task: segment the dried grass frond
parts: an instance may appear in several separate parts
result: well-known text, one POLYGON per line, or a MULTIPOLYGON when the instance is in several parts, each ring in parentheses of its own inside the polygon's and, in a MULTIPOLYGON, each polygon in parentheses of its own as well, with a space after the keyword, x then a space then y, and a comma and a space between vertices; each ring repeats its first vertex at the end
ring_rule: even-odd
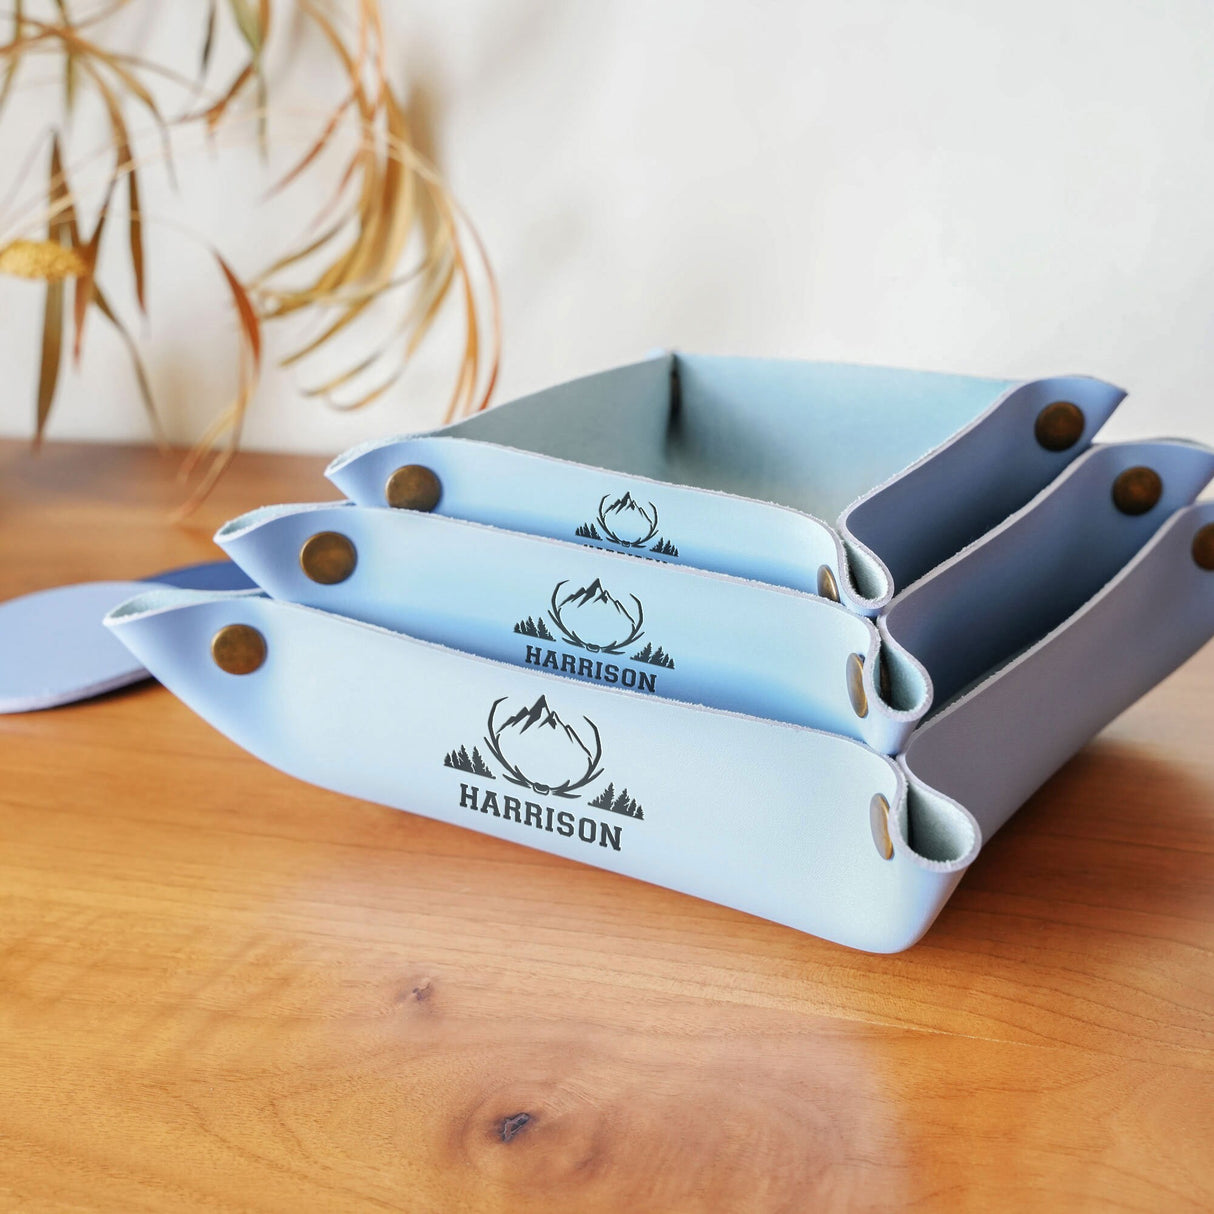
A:
MULTIPOLYGON (((344 92, 299 158, 266 192, 267 203, 317 167, 327 152, 353 144, 330 198, 311 220, 309 234, 258 272, 242 279, 218 250, 212 250, 239 322, 238 387, 234 398, 214 419, 181 469, 191 486, 183 510, 187 512, 203 499, 234 455, 263 367, 263 327, 299 314, 324 316, 319 334, 282 356, 281 366, 304 365, 378 305, 407 292, 390 336, 301 392, 343 410, 358 409, 382 397, 398 382, 453 294, 459 301, 465 337, 445 415, 448 420, 487 405, 501 359, 498 291, 482 241, 432 165, 420 153, 404 109, 388 81, 383 23, 378 0, 360 0, 348 9, 330 0, 297 0, 301 10, 333 55, 345 78, 344 92), (384 368, 371 388, 354 385, 384 368)), ((69 105, 84 86, 99 96, 108 118, 113 162, 92 233, 82 240, 57 134, 52 141, 51 172, 46 194, 47 239, 16 239, 0 248, 0 271, 37 279, 45 284, 43 341, 37 403, 36 441, 40 440, 53 403, 61 359, 67 278, 74 280, 74 357, 80 359, 89 308, 94 306, 119 334, 130 356, 142 400, 158 440, 162 436, 151 388, 134 340, 97 281, 97 264, 113 194, 125 178, 126 252, 139 309, 147 311, 144 216, 141 205, 140 170, 126 112, 133 106, 146 114, 159 138, 166 170, 173 179, 172 129, 198 122, 211 135, 231 124, 236 111, 255 125, 259 146, 266 153, 268 113, 264 53, 273 26, 274 0, 209 0, 203 14, 198 79, 192 81, 143 57, 107 48, 93 30, 105 18, 134 1, 120 0, 76 18, 66 0, 56 0, 57 22, 31 17, 21 0, 15 0, 10 41, 1 46, 0 115, 25 55, 59 53, 69 105), (229 20, 245 47, 246 60, 222 91, 199 102, 220 24, 229 20), (166 119, 147 82, 152 76, 174 82, 193 100, 181 118, 166 119)))
MULTIPOLYGON (((39 378, 37 391, 34 446, 40 446, 53 401, 60 368, 64 321, 65 281, 47 281, 45 290, 39 378)), ((78 250, 78 234, 73 204, 62 165, 59 141, 57 137, 52 140, 49 174, 48 193, 52 203, 62 201, 65 205, 48 222, 48 241, 64 248, 78 250)))

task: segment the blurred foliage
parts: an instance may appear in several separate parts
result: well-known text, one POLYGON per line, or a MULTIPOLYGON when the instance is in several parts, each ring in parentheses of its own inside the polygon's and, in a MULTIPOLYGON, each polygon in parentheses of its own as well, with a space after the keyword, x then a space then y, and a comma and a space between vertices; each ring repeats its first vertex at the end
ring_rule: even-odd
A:
MULTIPOLYGON (((445 417, 448 421, 486 407, 497 377, 500 337, 496 288, 483 245, 437 172, 417 151, 402 105, 387 78, 385 39, 379 0, 297 0, 298 8, 340 68, 344 89, 300 158, 270 189, 267 203, 305 174, 320 172, 329 150, 353 146, 311 231, 324 230, 248 277, 239 275, 217 247, 208 250, 231 299, 239 327, 238 386, 234 398, 221 409, 183 465, 186 513, 205 497, 237 450, 244 421, 261 379, 264 327, 300 313, 319 313, 328 320, 319 335, 280 358, 283 366, 303 364, 361 318, 377 300, 404 298, 390 335, 363 356, 303 391, 342 409, 357 409, 381 397, 395 385, 431 331, 444 304, 454 298, 462 312, 464 340, 445 417), (474 281, 480 274, 488 302, 482 306, 474 281), (419 249, 415 265, 401 269, 409 250, 419 249)), ((113 197, 121 189, 126 201, 122 238, 139 309, 147 313, 147 260, 140 183, 147 166, 134 153, 128 115, 151 120, 169 179, 174 181, 173 132, 197 123, 213 134, 237 111, 252 115, 263 156, 271 141, 265 53, 282 0, 208 0, 199 31, 199 79, 190 82, 164 64, 102 44, 106 19, 145 0, 113 0, 85 15, 74 16, 68 0, 54 0, 54 20, 33 17, 25 0, 15 0, 10 41, 0 47, 0 117, 24 63, 35 56, 54 56, 62 76, 65 116, 69 118, 83 89, 93 90, 105 111, 113 160, 93 229, 84 232, 64 161, 64 130, 51 133, 43 238, 20 237, 0 246, 0 272, 41 281, 45 289, 34 441, 40 443, 53 407, 68 326, 67 287, 72 287, 72 360, 79 362, 88 314, 95 309, 123 340, 157 441, 163 442, 156 404, 138 345, 101 288, 96 269, 113 197), (219 30, 226 21, 239 36, 244 63, 220 92, 207 96, 204 88, 219 30), (151 84, 168 80, 185 91, 190 102, 179 116, 165 117, 151 84)))

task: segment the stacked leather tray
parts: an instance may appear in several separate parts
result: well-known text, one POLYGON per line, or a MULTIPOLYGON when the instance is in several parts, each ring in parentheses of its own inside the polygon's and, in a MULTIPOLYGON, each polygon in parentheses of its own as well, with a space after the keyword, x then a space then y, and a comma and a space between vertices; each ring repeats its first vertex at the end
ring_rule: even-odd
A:
POLYGON ((1021 383, 865 367, 665 355, 528 396, 440 431, 365 444, 337 459, 327 472, 348 502, 266 507, 228 523, 215 538, 262 589, 241 595, 152 590, 111 613, 106 622, 153 674, 218 728, 267 762, 310 782, 482 831, 719 902, 852 946, 885 953, 908 947, 926 930, 983 844, 1044 780, 1105 724, 1214 635, 1214 503, 1193 504, 1214 473, 1214 451, 1182 441, 1092 445, 1124 393, 1093 378, 1067 377, 1021 383))

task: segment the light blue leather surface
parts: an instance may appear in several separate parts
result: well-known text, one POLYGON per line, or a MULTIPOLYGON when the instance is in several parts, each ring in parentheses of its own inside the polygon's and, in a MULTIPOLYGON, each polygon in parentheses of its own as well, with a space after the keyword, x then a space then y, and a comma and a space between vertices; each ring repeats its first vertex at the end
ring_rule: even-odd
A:
POLYGON ((125 646, 119 644, 100 622, 109 610, 131 597, 149 582, 200 589, 233 589, 249 587, 249 580, 231 561, 223 560, 163 571, 143 581, 94 582, 54 587, 0 603, 0 714, 40 711, 80 701, 134 684, 149 676, 125 646))
MULTIPOLYGON (((848 563, 839 537, 822 521, 782 506, 610 472, 509 448, 452 437, 422 436, 371 448, 344 464, 334 464, 327 474, 352 501, 366 506, 385 506, 384 486, 390 474, 402 464, 421 464, 436 472, 443 486, 436 513, 535 535, 585 543, 598 549, 719 572, 814 593, 820 565, 828 566, 838 579, 848 563), (676 553, 657 551, 658 545, 675 547, 676 553)), ((873 572, 874 582, 884 584, 883 574, 873 572)))
POLYGON ((882 633, 915 655, 931 674, 936 707, 1061 624, 1112 579, 1176 510, 1191 503, 1214 475, 1214 453, 1201 445, 1174 441, 1097 445, 1077 460, 1031 502, 991 532, 897 596, 882 618, 882 633), (1157 506, 1139 516, 1122 513, 1113 504, 1112 486, 1120 471, 1145 464, 1160 474, 1164 488, 1157 506))
POLYGON ((184 589, 213 590, 238 590, 255 588, 246 575, 230 560, 220 560, 199 563, 163 571, 144 580, 184 589))
MULTIPOLYGON (((1028 500, 1085 447, 1125 394, 1087 377, 1063 377, 1023 384, 920 372, 800 362, 668 355, 549 389, 427 436, 382 440, 352 449, 333 463, 327 474, 353 502, 383 506, 385 480, 401 464, 424 463, 439 473, 445 491, 437 509, 446 514, 560 539, 592 527, 608 545, 598 511, 627 495, 658 525, 648 539, 673 544, 679 562, 812 592, 819 563, 832 567, 848 605, 869 615, 885 605, 894 592, 1028 500), (1045 452, 1032 435, 1039 408, 1057 398, 1080 404, 1088 421, 1081 439, 1066 452, 1045 452), (821 521, 842 514, 839 531, 821 521), (467 439, 451 450, 435 443, 467 439)), ((625 540, 645 530, 635 512, 626 521, 625 540)))
POLYGON ((0 713, 22 713, 56 707, 123 687, 146 677, 146 673, 124 645, 120 644, 100 623, 107 612, 146 587, 142 582, 115 581, 85 583, 47 589, 0 603, 0 713))
POLYGON ((1126 394, 1120 389, 1090 377, 1072 376, 1030 381, 1011 390, 995 407, 929 456, 873 490, 843 512, 838 524, 843 535, 879 554, 888 567, 898 589, 902 589, 991 528, 1046 486, 1083 452, 1126 394), (1034 426, 1039 410, 1059 398, 1080 405, 1087 421, 1080 441, 1064 452, 1047 451, 1034 438, 1034 426))
POLYGON ((531 665, 670 698, 783 720, 857 738, 885 754, 897 752, 928 707, 929 689, 919 665, 899 651, 887 654, 902 710, 882 704, 873 682, 880 640, 872 622, 826 600, 770 586, 429 514, 349 505, 322 504, 262 508, 224 525, 214 540, 269 594, 517 665, 531 665), (298 554, 310 535, 335 530, 356 545, 357 564, 349 579, 334 585, 317 584, 304 574, 298 554), (847 662, 851 654, 863 656, 869 712, 858 718, 847 693, 847 662))
POLYGON ((321 612, 255 595, 219 595, 160 589, 141 596, 108 616, 107 624, 153 674, 212 724, 268 763, 315 784, 473 829, 680 890, 861 948, 887 952, 908 946, 928 927, 975 851, 977 832, 967 814, 939 798, 919 810, 933 820, 919 828, 937 859, 914 853, 907 844, 902 776, 895 763, 850 740, 801 728, 627 693, 474 657, 321 612), (209 645, 216 630, 233 623, 252 625, 266 637, 269 657, 258 671, 241 677, 224 673, 210 660, 209 645), (878 792, 896 808, 894 857, 882 860, 872 841, 868 806, 878 792), (443 763, 462 750, 492 775, 477 774, 443 763), (638 816, 597 808, 608 788, 638 816), (480 810, 490 791, 504 816, 512 797, 519 820, 480 810), (532 786, 510 782, 505 763, 532 786))
POLYGON ((901 761, 916 780, 946 790, 968 807, 989 839, 1046 779, 1112 719, 1201 648, 1214 634, 1214 572, 1199 567, 1190 554, 1194 536, 1201 526, 1214 523, 1214 502, 1203 502, 1177 512, 1111 581, 1060 626, 916 731, 901 761))

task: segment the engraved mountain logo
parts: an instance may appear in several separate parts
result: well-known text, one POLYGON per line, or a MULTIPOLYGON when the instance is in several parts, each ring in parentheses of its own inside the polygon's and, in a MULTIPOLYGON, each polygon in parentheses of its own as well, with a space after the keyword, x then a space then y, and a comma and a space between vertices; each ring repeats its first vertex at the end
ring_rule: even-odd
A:
POLYGON ((566 640, 591 652, 619 654, 643 634, 643 610, 640 600, 634 595, 629 595, 630 603, 628 607, 607 591, 597 577, 591 584, 561 596, 567 581, 556 584, 551 597, 550 616, 566 640))
POLYGON ((543 694, 531 706, 520 709, 496 725, 495 717, 505 697, 496 700, 490 710, 485 741, 491 753, 503 767, 505 780, 543 794, 570 798, 601 774, 602 745, 597 728, 589 718, 583 718, 589 744, 549 706, 543 694))
MULTIPOLYGON (((504 707, 507 697, 500 697, 490 706, 483 740, 490 758, 498 762, 503 780, 538 796, 576 801, 603 775, 603 749, 599 729, 589 717, 582 716, 576 727, 566 722, 542 694, 533 702, 516 708, 504 707)), ((620 851, 623 828, 589 816, 576 817, 573 813, 502 792, 461 781, 460 807, 566 837, 620 851)), ((587 804, 588 808, 643 821, 643 808, 625 787, 617 793, 611 780, 587 804)), ((488 781, 498 778, 476 745, 470 756, 464 744, 446 754, 442 766, 488 781)))
POLYGON ((658 537, 658 510, 652 502, 643 504, 628 491, 614 499, 611 494, 604 495, 600 502, 596 520, 578 525, 574 534, 581 538, 611 543, 628 550, 645 550, 668 556, 679 556, 679 550, 667 540, 658 537), (650 546, 656 536, 659 542, 650 546))
POLYGON ((551 594, 548 613, 516 622, 513 632, 539 640, 560 642, 594 655, 625 656, 629 661, 618 663, 560 652, 554 648, 527 644, 524 660, 525 664, 643 691, 656 691, 657 674, 634 669, 629 662, 673 670, 675 660, 660 646, 647 641, 642 648, 638 643, 644 635, 644 609, 637 595, 615 596, 597 576, 589 584, 576 587, 568 578, 557 583, 551 594))
POLYGON ((613 542, 622 546, 641 547, 647 544, 657 532, 658 517, 656 507, 650 502, 647 510, 635 500, 628 491, 608 504, 609 495, 605 495, 601 501, 598 513, 598 521, 605 535, 613 542))

